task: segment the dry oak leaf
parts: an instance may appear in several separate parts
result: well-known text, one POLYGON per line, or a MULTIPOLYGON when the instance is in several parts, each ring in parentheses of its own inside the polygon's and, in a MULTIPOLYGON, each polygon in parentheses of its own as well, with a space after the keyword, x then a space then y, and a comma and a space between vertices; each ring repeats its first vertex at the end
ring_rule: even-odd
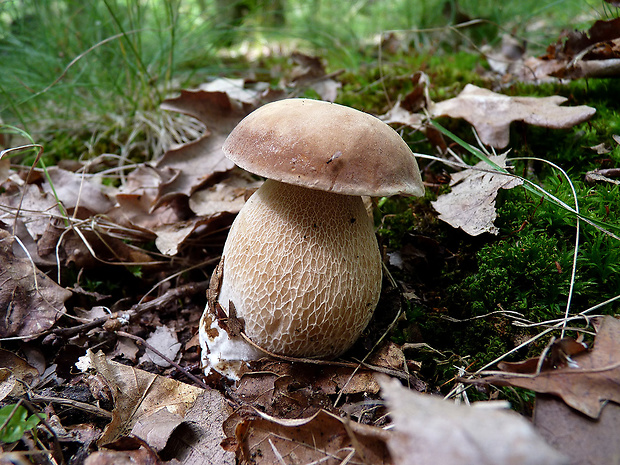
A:
POLYGON ((489 465, 501 464, 510 465, 552 465, 569 464, 568 460, 544 441, 525 418, 512 411, 461 405, 457 405, 440 397, 418 393, 403 386, 398 380, 381 377, 380 382, 394 425, 387 443, 394 462, 398 465, 462 465, 466 464, 489 465))
MULTIPOLYGON (((452 175, 450 184, 452 188, 451 192, 441 195, 437 200, 432 202, 433 208, 440 214, 438 218, 456 228, 460 228, 471 236, 476 236, 486 232, 497 234, 498 230, 493 224, 496 217, 495 202, 499 189, 510 189, 523 183, 520 179, 493 171, 490 165, 482 161, 473 167, 452 175)), ((506 154, 491 156, 490 160, 502 168, 506 167, 506 154)))
POLYGON ((187 465, 195 465, 207 463, 230 464, 234 463, 234 455, 220 448, 220 443, 224 438, 222 423, 233 411, 222 394, 217 391, 209 389, 205 390, 171 379, 109 360, 102 352, 94 353, 88 349, 87 356, 81 358, 77 365, 81 371, 94 368, 105 380, 112 393, 114 404, 112 419, 97 442, 101 446, 111 443, 131 433, 146 441, 149 446, 159 451, 165 448, 169 455, 187 465))
POLYGON ((234 163, 225 156, 221 148, 228 135, 241 119, 253 109, 252 105, 234 101, 224 92, 193 91, 183 90, 179 97, 166 100, 161 104, 161 109, 182 113, 196 118, 206 126, 207 130, 203 136, 196 140, 167 151, 161 159, 157 162, 156 167, 161 170, 167 168, 173 170, 175 174, 166 182, 162 182, 159 186, 159 191, 155 206, 168 201, 177 196, 184 195, 188 197, 196 190, 208 181, 214 174, 228 171, 234 167, 234 163))
POLYGON ((571 464, 578 465, 594 465, 618 463, 618 457, 620 457, 620 443, 617 439, 617 435, 620 430, 620 405, 613 403, 608 403, 602 411, 597 421, 586 416, 568 406, 560 399, 554 396, 545 394, 537 394, 533 419, 534 425, 544 439, 551 445, 571 458, 571 464))
POLYGON ((532 125, 558 129, 568 128, 585 121, 594 115, 596 109, 584 105, 572 107, 560 107, 567 99, 561 96, 537 97, 512 97, 496 93, 468 83, 464 89, 457 97, 437 103, 431 109, 432 117, 447 116, 454 118, 463 118, 475 127, 483 143, 496 148, 504 148, 509 144, 510 124, 514 121, 521 121, 532 125))
POLYGON ((49 278, 31 263, 28 259, 16 257, 13 253, 14 237, 4 230, 0 230, 0 337, 27 337, 34 336, 52 327, 56 321, 66 310, 64 303, 72 295, 71 291, 61 287, 49 278))
POLYGON ((287 419, 277 418, 252 408, 253 419, 245 419, 236 412, 224 422, 224 430, 227 436, 226 447, 236 451, 241 463, 265 464, 298 463, 302 464, 317 463, 329 465, 336 465, 345 463, 358 464, 388 465, 393 463, 385 445, 389 433, 382 429, 341 418, 324 410, 320 410, 309 418, 287 419))
POLYGON ((569 366, 543 371, 537 374, 516 375, 511 373, 493 375, 474 381, 480 383, 519 387, 532 390, 538 393, 547 393, 561 397, 566 404, 592 418, 598 418, 603 408, 609 400, 620 404, 620 320, 610 316, 605 316, 598 329, 593 349, 576 355, 571 358, 578 365, 574 367, 569 366))

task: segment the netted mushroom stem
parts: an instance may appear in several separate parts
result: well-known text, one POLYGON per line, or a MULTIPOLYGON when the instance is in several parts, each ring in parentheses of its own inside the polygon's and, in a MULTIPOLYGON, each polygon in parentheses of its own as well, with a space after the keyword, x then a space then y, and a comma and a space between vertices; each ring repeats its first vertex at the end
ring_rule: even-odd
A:
POLYGON ((372 222, 366 211, 361 197, 329 193, 268 180, 248 201, 234 222, 224 248, 224 270, 219 302, 225 309, 232 300, 239 318, 244 318, 246 334, 258 345, 272 352, 288 356, 328 358, 338 356, 351 347, 369 322, 379 298, 381 286, 381 261, 372 222))

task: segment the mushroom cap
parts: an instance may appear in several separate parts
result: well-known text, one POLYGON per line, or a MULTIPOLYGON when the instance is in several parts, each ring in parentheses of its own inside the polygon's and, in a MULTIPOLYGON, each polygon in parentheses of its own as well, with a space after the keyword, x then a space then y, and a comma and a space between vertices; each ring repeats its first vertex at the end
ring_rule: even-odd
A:
POLYGON ((397 194, 423 195, 424 189, 417 163, 411 150, 395 130, 372 115, 347 107, 329 102, 306 99, 284 99, 264 105, 248 115, 235 128, 224 143, 223 151, 235 164, 252 173, 271 179, 308 188, 349 195, 388 196, 397 194))

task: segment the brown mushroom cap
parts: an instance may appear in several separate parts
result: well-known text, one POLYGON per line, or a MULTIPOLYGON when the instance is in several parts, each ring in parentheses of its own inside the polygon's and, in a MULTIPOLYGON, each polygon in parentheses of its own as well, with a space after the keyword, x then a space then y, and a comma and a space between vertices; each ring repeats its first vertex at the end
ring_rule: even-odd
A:
POLYGON ((386 196, 400 194, 423 195, 424 189, 418 167, 412 152, 396 131, 375 117, 351 108, 328 102, 306 99, 285 99, 262 106, 244 118, 230 134, 223 147, 224 153, 239 166, 252 173, 282 182, 335 193, 351 195, 386 196))

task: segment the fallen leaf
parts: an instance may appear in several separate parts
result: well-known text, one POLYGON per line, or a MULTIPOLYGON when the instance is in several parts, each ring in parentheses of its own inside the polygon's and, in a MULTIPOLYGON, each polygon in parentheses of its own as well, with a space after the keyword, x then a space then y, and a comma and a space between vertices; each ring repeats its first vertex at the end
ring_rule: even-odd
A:
POLYGON ((169 439, 175 430, 182 424, 184 420, 182 416, 171 412, 164 408, 152 412, 141 416, 136 422, 132 429, 132 434, 142 439, 152 448, 158 452, 162 451, 166 446, 169 439))
MULTIPOLYGON (((98 441, 99 445, 108 444, 129 433, 138 420, 161 409, 165 409, 169 412, 183 417, 203 390, 183 383, 109 360, 100 352, 96 354, 88 350, 88 368, 92 368, 104 378, 113 396, 114 406, 112 421, 106 426, 102 436, 98 441)), ((77 367, 84 371, 84 361, 77 367)))
MULTIPOLYGON (((181 344, 178 340, 176 331, 165 325, 156 328, 154 332, 150 334, 146 341, 150 345, 156 349, 171 360, 175 359, 181 347, 181 344)), ((144 355, 140 360, 140 363, 151 360, 155 364, 161 367, 169 367, 171 364, 159 356, 154 353, 149 349, 147 349, 144 355)))
POLYGON ((34 336, 52 327, 56 321, 66 310, 64 303, 72 294, 69 290, 62 288, 37 268, 27 259, 16 257, 13 253, 14 237, 4 230, 0 230, 0 281, 2 285, 0 289, 0 337, 11 337, 16 336, 27 337, 34 336))
POLYGON ((246 104, 257 105, 260 99, 261 94, 258 90, 245 88, 245 79, 221 78, 217 78, 208 83, 199 84, 199 90, 207 92, 222 92, 227 94, 232 99, 246 104))
POLYGON ((502 44, 502 52, 491 52, 486 54, 488 62, 492 70, 502 76, 502 83, 508 83, 515 80, 526 82, 565 82, 570 79, 616 77, 620 75, 620 21, 618 17, 609 21, 599 20, 587 31, 569 30, 561 34, 557 42, 548 46, 546 55, 539 57, 525 56, 523 52, 510 54, 504 53, 504 44, 502 44))
POLYGON ((485 56, 492 71, 499 74, 504 75, 512 71, 515 66, 515 63, 521 61, 525 52, 525 47, 523 41, 516 38, 508 34, 504 34, 502 37, 501 45, 499 50, 485 53, 485 56))
POLYGON ((333 79, 334 74, 328 75, 319 57, 311 56, 299 52, 295 52, 291 55, 291 59, 296 63, 296 67, 292 70, 290 78, 291 84, 298 89, 311 88, 320 96, 321 100, 332 102, 336 100, 341 84, 333 79))
MULTIPOLYGON (((432 202, 433 208, 440 214, 439 219, 474 236, 487 232, 498 235, 498 229, 493 225, 497 215, 495 208, 495 202, 499 189, 509 189, 521 184, 522 180, 496 172, 488 172, 494 169, 483 160, 473 167, 452 175, 450 184, 452 188, 451 192, 441 195, 437 200, 432 202)), ((502 168, 506 168, 506 154, 489 157, 493 162, 502 168)))
POLYGON ((457 97, 437 103, 431 109, 432 117, 448 116, 454 118, 463 118, 475 127, 482 142, 496 148, 504 148, 509 144, 510 124, 514 121, 522 121, 528 124, 557 129, 568 128, 588 120, 597 111, 593 108, 586 106, 560 107, 567 99, 561 96, 537 97, 509 97, 468 83, 464 89, 457 97))
POLYGON ((399 98, 395 105, 386 113, 378 117, 387 124, 400 124, 408 126, 414 129, 424 130, 428 128, 423 124, 426 118, 422 113, 418 113, 420 110, 432 108, 433 103, 430 98, 429 90, 430 82, 429 76, 425 72, 418 71, 412 75, 411 79, 414 86, 413 90, 402 99, 399 98))
POLYGON ((162 465, 163 463, 152 449, 145 442, 138 438, 122 438, 102 449, 89 455, 84 462, 85 465, 162 465))
POLYGON ((219 445, 224 438, 222 422, 233 413, 224 395, 214 390, 205 390, 138 369, 111 361, 100 352, 96 354, 89 350, 86 357, 82 358, 76 365, 82 371, 94 368, 97 373, 104 378, 112 394, 114 405, 112 421, 107 425, 98 443, 101 446, 114 442, 130 433, 143 439, 152 447, 168 457, 179 460, 185 465, 198 465, 206 463, 234 464, 234 455, 222 449, 219 445))
POLYGON ((198 215, 205 216, 211 216, 223 212, 238 213, 245 203, 246 199, 246 195, 250 194, 262 185, 262 181, 253 180, 244 174, 246 172, 232 171, 230 175, 220 182, 207 188, 194 192, 189 199, 189 205, 192 211, 198 215))
POLYGON ((512 411, 459 405, 435 396, 418 393, 402 386, 398 380, 382 378, 380 382, 383 395, 387 402, 394 427, 387 441, 388 447, 395 463, 399 465, 454 465, 471 464, 486 465, 505 464, 534 465, 568 464, 569 460, 544 442, 526 419, 512 411))
POLYGON ((229 465, 235 465, 235 454, 224 449, 221 444, 225 439, 223 428, 223 423, 232 413, 232 409, 224 396, 215 390, 207 390, 198 396, 195 402, 185 414, 183 423, 177 427, 171 435, 164 450, 167 457, 172 457, 185 465, 202 465, 206 464, 229 465))
POLYGON ((423 130, 425 118, 421 113, 414 113, 403 107, 402 101, 398 100, 392 108, 386 113, 378 117, 387 124, 395 124, 404 125, 414 129, 423 130))
POLYGON ((613 403, 608 403, 603 409, 597 421, 588 417, 571 408, 558 398, 550 395, 543 394, 536 396, 533 424, 548 443, 571 458, 571 463, 577 465, 593 465, 617 463, 620 452, 620 443, 617 439, 617 433, 620 429, 620 405, 613 403))
POLYGON ((256 464, 307 463, 337 464, 344 463, 366 463, 377 465, 392 463, 385 442, 389 434, 383 429, 353 422, 321 410, 309 418, 295 419, 280 419, 255 410, 252 419, 245 419, 238 414, 231 417, 225 422, 224 427, 228 437, 225 444, 238 452, 240 461, 251 461, 256 464))
POLYGON ((606 169, 599 169, 587 172, 584 177, 584 179, 587 183, 592 184, 599 182, 605 182, 620 185, 620 181, 617 179, 612 179, 620 177, 620 169, 616 168, 610 168, 606 169))
POLYGON ((30 388, 39 378, 39 373, 37 369, 32 366, 25 360, 19 357, 8 350, 0 349, 0 379, 0 401, 9 395, 16 397, 20 396, 30 388))
MULTIPOLYGON (((180 221, 173 224, 164 224, 153 229, 156 235, 155 245, 163 254, 171 256, 175 255, 179 252, 180 248, 187 239, 200 228, 204 229, 208 228, 223 216, 226 216, 226 212, 219 215, 214 215, 206 218, 201 216, 197 216, 185 221, 180 221)), ((232 223, 232 218, 228 223, 232 223)))
POLYGON ((469 382, 519 387, 532 390, 538 393, 546 393, 555 395, 560 397, 571 407, 594 419, 598 418, 603 407, 610 401, 620 403, 620 390, 618 386, 620 382, 620 320, 610 316, 605 316, 600 323, 594 343, 593 349, 573 356, 571 364, 555 369, 545 370, 535 374, 535 366, 529 374, 516 376, 511 373, 493 375, 469 382))
POLYGON ((176 196, 183 195, 188 197, 196 190, 204 184, 216 173, 226 172, 234 167, 234 163, 227 158, 221 150, 223 143, 230 132, 244 116, 252 110, 253 106, 236 103, 224 92, 186 91, 181 92, 181 96, 163 101, 161 109, 179 112, 196 118, 206 126, 207 132, 198 140, 185 144, 178 148, 167 151, 161 159, 157 162, 156 167, 161 170, 166 168, 174 171, 176 175, 167 182, 160 184, 155 206, 169 201, 176 196))
POLYGON ((51 167, 47 169, 49 180, 46 176, 43 186, 44 191, 50 194, 53 199, 55 195, 66 209, 85 208, 94 214, 107 212, 114 204, 107 195, 103 192, 102 185, 93 180, 98 178, 94 178, 85 174, 76 173, 55 167, 51 167))

